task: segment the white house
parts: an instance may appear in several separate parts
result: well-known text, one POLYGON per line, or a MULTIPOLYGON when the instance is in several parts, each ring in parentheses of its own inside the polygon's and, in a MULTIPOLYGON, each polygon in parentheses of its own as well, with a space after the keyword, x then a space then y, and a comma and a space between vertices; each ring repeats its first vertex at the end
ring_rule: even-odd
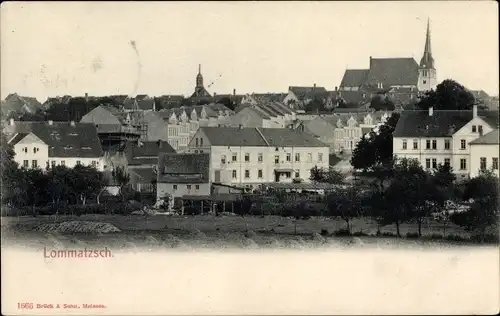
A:
POLYGON ((428 111, 403 111, 393 134, 393 153, 398 157, 414 158, 419 160, 425 169, 436 169, 439 164, 450 164, 457 175, 462 178, 475 174, 471 168, 471 148, 470 143, 480 137, 493 131, 498 125, 498 112, 490 111, 479 111, 475 105, 472 110, 462 111, 448 111, 435 110, 431 107, 428 111))
POLYGON ((104 163, 103 162, 104 156, 97 133, 95 125, 91 123, 59 122, 17 122, 10 120, 4 131, 8 138, 8 142, 13 145, 15 154, 14 159, 20 167, 29 168, 37 168, 46 169, 58 165, 63 165, 71 168, 77 165, 84 165, 93 166, 99 170, 103 170, 104 163))
POLYGON ((329 151, 328 146, 307 133, 281 128, 254 128, 212 127, 200 127, 190 142, 188 151, 196 153, 210 153, 210 178, 211 182, 255 187, 263 183, 278 182, 292 182, 294 178, 299 178, 306 182, 309 181, 311 167, 328 168, 329 163, 328 158, 329 151))
POLYGON ((499 131, 500 130, 496 129, 476 139, 469 143, 470 149, 470 173, 471 177, 475 177, 479 174, 481 170, 490 170, 499 177, 499 154, 500 148, 499 135, 499 131))

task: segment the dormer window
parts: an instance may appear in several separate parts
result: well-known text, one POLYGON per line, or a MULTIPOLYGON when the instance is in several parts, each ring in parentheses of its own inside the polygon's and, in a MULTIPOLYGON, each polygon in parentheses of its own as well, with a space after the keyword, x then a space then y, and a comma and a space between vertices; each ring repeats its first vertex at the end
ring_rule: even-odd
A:
POLYGON ((477 132, 477 126, 476 125, 472 125, 472 131, 473 133, 477 132))

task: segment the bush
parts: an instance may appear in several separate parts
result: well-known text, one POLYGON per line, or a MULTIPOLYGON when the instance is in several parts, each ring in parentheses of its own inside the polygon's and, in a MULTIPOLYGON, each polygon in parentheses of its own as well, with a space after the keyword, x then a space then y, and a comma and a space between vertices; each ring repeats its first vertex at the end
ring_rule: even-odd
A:
POLYGON ((444 237, 445 240, 454 241, 467 241, 470 239, 459 235, 451 234, 444 237))
POLYGON ((329 236, 329 231, 326 229, 321 229, 321 235, 324 236, 329 236))
POLYGON ((483 236, 479 235, 475 235, 471 236, 470 240, 475 242, 482 243, 499 243, 499 235, 497 234, 486 234, 483 236))
POLYGON ((378 234, 378 236, 387 237, 396 237, 398 236, 394 233, 390 232, 380 232, 382 233, 378 234))
POLYGON ((351 235, 348 229, 346 228, 342 228, 338 230, 333 233, 335 237, 336 236, 349 236, 351 235))
POLYGON ((413 232, 409 232, 406 234, 406 238, 411 239, 419 238, 419 237, 418 233, 413 232))
POLYGON ((358 236, 356 237, 363 236, 369 236, 369 234, 365 233, 362 231, 358 231, 351 234, 353 236, 358 236))
POLYGON ((445 237, 441 234, 434 233, 430 235, 427 237, 430 239, 436 240, 437 239, 442 239, 445 237))

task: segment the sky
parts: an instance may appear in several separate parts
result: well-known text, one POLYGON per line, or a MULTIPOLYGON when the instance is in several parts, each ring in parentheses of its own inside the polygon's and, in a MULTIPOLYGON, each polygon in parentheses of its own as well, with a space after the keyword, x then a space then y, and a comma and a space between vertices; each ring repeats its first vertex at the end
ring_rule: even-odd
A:
POLYGON ((147 94, 153 96, 168 94, 192 95, 199 63, 209 93, 246 93, 287 92, 289 85, 322 86, 331 91, 339 85, 346 68, 368 68, 369 57, 413 57, 419 63, 424 47, 427 19, 430 18, 432 47, 438 82, 451 78, 471 89, 482 89, 491 95, 499 95, 498 6, 497 1, 330 2, 140 2, 3 2, 1 6, 1 99, 12 93, 37 97, 42 103, 48 96, 73 95, 147 94))

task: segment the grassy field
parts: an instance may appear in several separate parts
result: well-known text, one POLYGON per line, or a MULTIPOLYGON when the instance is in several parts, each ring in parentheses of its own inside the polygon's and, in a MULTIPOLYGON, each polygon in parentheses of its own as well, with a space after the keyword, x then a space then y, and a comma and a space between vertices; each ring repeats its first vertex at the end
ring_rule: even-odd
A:
MULTIPOLYGON (((275 216, 258 217, 254 216, 241 217, 237 216, 171 216, 157 215, 146 218, 139 216, 101 215, 84 215, 79 217, 73 216, 60 216, 56 219, 51 216, 42 216, 35 218, 30 216, 2 218, 2 238, 8 242, 29 247, 64 246, 108 245, 115 248, 134 247, 171 247, 218 248, 241 247, 246 248, 279 247, 315 247, 320 244, 327 245, 378 244, 389 245, 415 243, 430 243, 429 239, 415 240, 366 236, 360 237, 333 237, 319 236, 323 229, 330 234, 345 227, 345 222, 339 219, 317 218, 306 220, 297 220, 275 216), (68 221, 85 221, 109 223, 119 228, 121 232, 102 234, 85 234, 81 233, 65 234, 36 232, 35 228, 40 225, 68 221)), ((377 231, 377 224, 370 219, 361 218, 351 221, 352 232, 362 232, 368 235, 375 235, 377 231)), ((443 225, 430 220, 422 229, 423 236, 438 234, 443 235, 443 225)), ((461 228, 448 223, 445 235, 469 236, 461 228)), ((403 237, 409 232, 415 233, 417 228, 416 224, 403 224, 399 227, 403 237)), ((381 227, 382 232, 396 233, 395 225, 381 227)), ((437 244, 450 243, 450 241, 437 241, 437 244)))

